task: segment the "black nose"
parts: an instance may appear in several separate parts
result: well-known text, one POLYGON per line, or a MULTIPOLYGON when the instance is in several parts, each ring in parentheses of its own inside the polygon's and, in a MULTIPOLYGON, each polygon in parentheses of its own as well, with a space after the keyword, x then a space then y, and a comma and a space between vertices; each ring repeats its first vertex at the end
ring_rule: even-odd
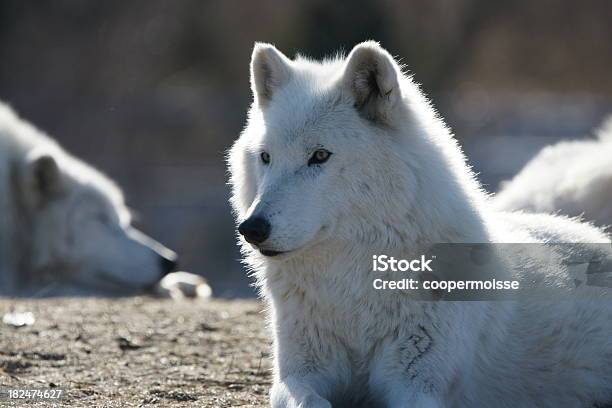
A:
POLYGON ((265 241, 269 237, 271 229, 271 226, 269 222, 263 218, 259 217, 251 217, 244 221, 239 225, 238 230, 244 237, 247 242, 254 244, 259 244, 265 241))
POLYGON ((162 271, 162 276, 165 276, 172 272, 176 271, 178 266, 177 258, 176 257, 170 258, 164 256, 160 256, 161 269, 162 271))

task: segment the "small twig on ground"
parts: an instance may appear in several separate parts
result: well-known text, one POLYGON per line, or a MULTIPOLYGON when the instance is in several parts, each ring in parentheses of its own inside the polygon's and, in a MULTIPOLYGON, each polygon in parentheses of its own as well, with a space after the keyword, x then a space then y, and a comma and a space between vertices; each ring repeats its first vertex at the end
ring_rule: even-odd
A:
POLYGON ((260 376, 261 374, 261 370, 262 362, 264 357, 264 353, 262 351, 260 354, 260 358, 258 363, 258 367, 256 372, 256 376, 260 376))
POLYGON ((230 363, 226 372, 225 371, 224 379, 227 378, 227 375, 230 374, 233 367, 234 360, 235 356, 235 354, 232 354, 231 358, 230 363))

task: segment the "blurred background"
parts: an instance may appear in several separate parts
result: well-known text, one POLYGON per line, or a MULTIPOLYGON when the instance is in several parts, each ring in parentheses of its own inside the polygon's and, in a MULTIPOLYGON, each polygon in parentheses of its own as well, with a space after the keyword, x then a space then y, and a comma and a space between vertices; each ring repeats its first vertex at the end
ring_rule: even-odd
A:
POLYGON ((287 2, 278 0, 246 1, 157 0, 105 1, 81 0, 42 2, 30 0, 0 0, 0 96, 26 118, 59 140, 68 150, 104 171, 124 188, 129 205, 136 210, 138 226, 181 254, 181 268, 208 277, 217 296, 242 297, 255 296, 240 263, 229 205, 224 153, 241 131, 251 99, 248 80, 248 64, 254 40, 271 42, 292 58, 296 52, 319 59, 368 39, 376 39, 407 66, 454 131, 488 190, 495 191, 500 181, 512 176, 542 147, 563 138, 585 138, 612 108, 612 3, 608 0, 553 0, 498 2, 487 0, 395 0, 336 2, 317 0, 287 2))

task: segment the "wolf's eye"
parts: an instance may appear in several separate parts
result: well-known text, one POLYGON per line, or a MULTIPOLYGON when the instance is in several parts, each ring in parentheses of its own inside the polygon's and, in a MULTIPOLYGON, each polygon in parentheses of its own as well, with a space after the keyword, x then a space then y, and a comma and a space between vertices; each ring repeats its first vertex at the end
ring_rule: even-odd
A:
POLYGON ((262 153, 261 151, 260 157, 263 163, 265 164, 269 164, 270 162, 270 154, 264 151, 262 153))
POLYGON ((318 149, 313 153, 308 162, 308 166, 325 163, 330 157, 332 153, 324 149, 318 149))

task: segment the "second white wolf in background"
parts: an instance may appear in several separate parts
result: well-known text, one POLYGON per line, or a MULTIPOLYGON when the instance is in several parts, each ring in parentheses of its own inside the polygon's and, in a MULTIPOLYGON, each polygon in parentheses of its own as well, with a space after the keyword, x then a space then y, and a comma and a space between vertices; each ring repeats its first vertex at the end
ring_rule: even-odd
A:
MULTIPOLYGON (((271 45, 256 44, 251 61, 251 82, 255 98, 245 130, 230 150, 229 161, 233 191, 232 203, 239 226, 242 249, 269 307, 275 359, 271 404, 275 408, 386 407, 390 408, 475 407, 587 407, 612 400, 612 302, 593 298, 514 302, 423 302, 402 291, 373 291, 371 264, 374 253, 415 260, 435 243, 594 242, 611 243, 608 237, 597 228, 556 216, 496 212, 471 172, 458 145, 415 83, 402 73, 394 59, 375 42, 357 44, 348 57, 316 62, 302 58, 290 60, 271 45)), ((500 256, 493 256, 494 270, 504 274, 530 264, 536 279, 546 279, 561 288, 573 285, 562 262, 544 266, 518 257, 510 267, 500 256)))
POLYGON ((121 294, 132 293, 154 285, 166 274, 176 269, 175 253, 131 226, 130 212, 124 202, 122 191, 108 178, 91 166, 68 153, 51 138, 18 116, 6 105, 0 102, 0 295, 33 295, 48 287, 50 294, 121 294))
POLYGON ((532 159, 528 163, 518 174, 509 181, 503 183, 501 191, 494 197, 494 203, 499 210, 524 210, 530 212, 560 213, 569 216, 578 217, 601 226, 612 226, 612 117, 609 117, 602 127, 597 131, 597 138, 561 142, 545 148, 532 159))

